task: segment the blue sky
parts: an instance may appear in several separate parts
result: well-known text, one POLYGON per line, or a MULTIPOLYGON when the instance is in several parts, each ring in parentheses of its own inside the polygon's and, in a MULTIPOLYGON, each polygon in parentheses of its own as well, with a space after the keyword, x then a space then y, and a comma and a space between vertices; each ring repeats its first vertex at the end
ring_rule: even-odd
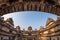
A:
POLYGON ((21 28, 22 29, 26 28, 24 29, 26 29, 30 26, 32 26, 33 30, 35 29, 39 29, 41 25, 45 27, 47 19, 50 18, 54 19, 55 21, 57 18, 57 16, 55 15, 43 12, 33 11, 25 11, 21 12, 16 12, 9 14, 4 15, 2 16, 6 19, 5 20, 8 18, 13 18, 14 22, 14 25, 17 26, 19 25, 21 28))

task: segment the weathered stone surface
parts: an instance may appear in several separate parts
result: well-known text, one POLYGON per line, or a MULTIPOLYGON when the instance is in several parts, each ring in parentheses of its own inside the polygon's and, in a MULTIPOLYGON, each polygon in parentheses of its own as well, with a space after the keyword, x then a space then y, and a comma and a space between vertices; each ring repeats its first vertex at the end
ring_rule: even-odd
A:
POLYGON ((60 5, 59 0, 57 1, 53 0, 55 1, 50 0, 52 1, 46 0, 40 0, 42 1, 36 0, 38 1, 30 0, 31 1, 25 0, 19 0, 15 1, 17 0, 13 0, 7 1, 9 0, 3 1, 1 0, 0 3, 1 1, 0 8, 0 15, 3 15, 9 13, 21 11, 39 11, 46 12, 58 15, 60 16, 60 7, 59 3, 60 5))

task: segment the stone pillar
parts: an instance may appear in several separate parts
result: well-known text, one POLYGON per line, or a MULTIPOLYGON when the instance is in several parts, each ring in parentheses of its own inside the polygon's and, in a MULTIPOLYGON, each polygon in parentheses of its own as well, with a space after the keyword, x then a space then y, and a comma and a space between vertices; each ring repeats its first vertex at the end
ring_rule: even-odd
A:
POLYGON ((60 11, 60 7, 57 8, 57 12, 59 15, 60 11))
POLYGON ((27 38, 25 39, 27 40, 27 38))
POLYGON ((11 40, 10 36, 9 39, 10 40, 11 40))
POLYGON ((16 38, 12 37, 9 37, 9 40, 14 40, 16 38))
POLYGON ((3 37, 1 37, 1 40, 3 40, 3 37))
POLYGON ((37 5, 35 5, 35 11, 37 11, 37 5))
POLYGON ((35 8, 35 4, 32 4, 32 9, 34 12, 35 8))
POLYGON ((32 10, 32 6, 33 4, 32 3, 28 3, 27 6, 27 11, 30 10, 28 11, 32 10))
POLYGON ((2 13, 2 8, 0 8, 0 17, 2 13))
POLYGON ((0 40, 1 40, 1 36, 0 35, 0 40))
POLYGON ((31 4, 29 4, 29 11, 31 11, 31 4))
POLYGON ((14 36, 10 38, 12 39, 10 40, 15 40, 15 36, 14 36))
POLYGON ((35 40, 35 38, 32 39, 35 40))
POLYGON ((50 39, 51 40, 51 36, 50 39))
POLYGON ((37 11, 39 11, 39 7, 40 5, 38 3, 37 7, 37 11))
POLYGON ((17 40, 17 36, 16 35, 15 40, 17 40))
POLYGON ((24 11, 27 11, 27 5, 29 4, 24 4, 24 11))
POLYGON ((15 5, 16 11, 18 11, 18 5, 17 4, 15 5))
POLYGON ((54 13, 55 11, 55 7, 56 6, 52 5, 51 12, 54 13))
POLYGON ((1 20, 1 15, 0 18, 1 20))
MULTIPOLYGON (((16 11, 14 9, 14 5, 12 5, 12 12, 16 11)), ((7 11, 9 11, 8 9, 7 11)))
POLYGON ((41 4, 41 11, 44 11, 45 4, 44 1, 41 1, 40 6, 41 4))
POLYGON ((59 40, 59 37, 57 37, 57 40, 59 40))

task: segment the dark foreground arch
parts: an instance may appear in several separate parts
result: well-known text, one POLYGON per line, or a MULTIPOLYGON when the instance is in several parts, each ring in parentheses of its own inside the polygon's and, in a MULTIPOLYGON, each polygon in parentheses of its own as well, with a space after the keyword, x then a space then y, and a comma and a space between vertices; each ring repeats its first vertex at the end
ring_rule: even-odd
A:
POLYGON ((16 1, 12 0, 14 1, 11 0, 3 3, 1 3, 0 8, 0 15, 2 15, 14 12, 23 11, 39 11, 46 12, 58 15, 59 17, 60 15, 60 5, 58 4, 56 3, 58 2, 52 1, 44 0, 46 1, 42 0, 43 1, 40 0, 36 1, 38 0, 33 1, 35 0, 31 1, 32 0, 29 1, 25 0, 21 1, 23 0, 18 1, 14 0, 16 1))

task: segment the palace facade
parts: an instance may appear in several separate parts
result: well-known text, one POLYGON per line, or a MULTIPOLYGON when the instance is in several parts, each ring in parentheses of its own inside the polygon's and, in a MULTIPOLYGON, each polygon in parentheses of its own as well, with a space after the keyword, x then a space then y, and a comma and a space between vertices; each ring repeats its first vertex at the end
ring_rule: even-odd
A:
POLYGON ((23 29, 22 31, 20 27, 21 26, 16 26, 16 28, 14 28, 14 20, 13 22, 12 18, 9 18, 6 20, 5 21, 3 17, 0 17, 0 40, 60 40, 60 18, 58 16, 57 20, 54 20, 50 18, 47 19, 46 25, 45 29, 43 26, 40 26, 40 29, 36 30, 33 30, 31 26, 28 27, 28 30, 23 29))
MULTIPOLYGON (((46 24, 45 28, 42 26, 39 27, 41 28, 37 30, 33 30, 31 26, 28 27, 28 30, 23 29, 22 31, 19 26, 16 26, 16 28, 14 28, 14 20, 13 22, 12 18, 10 18, 6 20, 5 21, 3 17, 0 17, 0 40, 60 40, 60 19, 58 16, 57 20, 54 20, 50 18, 48 18, 46 24)), ((39 11, 46 12, 58 15, 59 17, 60 15, 60 0, 0 0, 0 16, 4 15, 4 14, 16 12, 21 11, 39 11)))

